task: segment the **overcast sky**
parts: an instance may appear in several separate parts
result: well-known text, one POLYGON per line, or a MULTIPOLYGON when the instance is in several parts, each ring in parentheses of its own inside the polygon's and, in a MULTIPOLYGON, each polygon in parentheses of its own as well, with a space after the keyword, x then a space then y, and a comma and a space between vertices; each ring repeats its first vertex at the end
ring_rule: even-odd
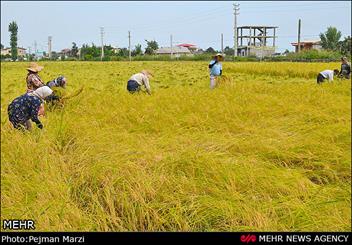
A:
MULTIPOLYGON (((210 47, 220 50, 221 32, 224 36, 224 46, 233 47, 233 1, 211 1, 207 2, 195 1, 173 1, 105 2, 63 1, 19 2, 1 1, 1 43, 7 47, 9 43, 8 25, 12 20, 16 21, 19 27, 19 46, 33 49, 35 40, 39 51, 46 51, 48 36, 53 36, 52 46, 54 51, 58 51, 64 48, 70 48, 75 41, 79 47, 84 43, 100 45, 100 27, 104 27, 105 31, 104 38, 106 44, 110 44, 116 47, 128 47, 128 33, 130 29, 132 47, 139 43, 145 48, 145 39, 154 39, 162 46, 170 46, 170 34, 173 35, 174 44, 181 43, 192 43, 203 49, 210 47)), ((325 31, 328 26, 333 26, 342 32, 343 36, 351 35, 351 1, 319 1, 309 2, 277 1, 273 2, 237 1, 240 5, 240 14, 238 18, 238 25, 270 25, 280 27, 277 31, 278 39, 277 43, 278 51, 282 52, 286 49, 293 50, 290 43, 297 41, 297 28, 298 18, 302 19, 302 39, 319 39, 319 33, 325 31)))

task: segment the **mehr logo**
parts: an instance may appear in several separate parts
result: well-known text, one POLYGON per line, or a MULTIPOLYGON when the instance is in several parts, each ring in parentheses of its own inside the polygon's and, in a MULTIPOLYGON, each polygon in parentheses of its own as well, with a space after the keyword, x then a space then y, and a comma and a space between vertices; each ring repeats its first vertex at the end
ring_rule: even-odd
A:
POLYGON ((3 229, 6 230, 6 229, 11 230, 35 230, 35 222, 32 220, 22 220, 14 219, 10 219, 8 220, 3 220, 3 229))
POLYGON ((249 234, 247 235, 241 235, 240 239, 241 241, 241 242, 245 243, 256 242, 256 235, 253 235, 249 234))

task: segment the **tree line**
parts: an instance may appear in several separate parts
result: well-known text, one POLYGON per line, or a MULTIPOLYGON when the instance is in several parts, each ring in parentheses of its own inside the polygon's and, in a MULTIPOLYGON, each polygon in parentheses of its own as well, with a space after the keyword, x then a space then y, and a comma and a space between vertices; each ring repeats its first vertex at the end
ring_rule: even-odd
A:
MULTIPOLYGON (((348 36, 341 40, 342 36, 341 32, 335 27, 328 27, 324 33, 320 33, 321 47, 326 51, 332 52, 351 57, 351 36, 348 36)), ((93 43, 90 45, 84 43, 80 49, 74 41, 70 50, 70 51, 66 53, 52 51, 50 60, 63 60, 67 59, 76 60, 101 60, 101 47, 97 46, 93 43)), ((11 50, 10 55, 1 55, 1 60, 9 58, 14 61, 18 60, 18 48, 17 44, 18 26, 16 22, 12 21, 9 25, 8 30, 10 33, 10 42, 11 50)), ((154 40, 145 40, 147 46, 143 52, 142 45, 138 43, 131 51, 131 56, 136 57, 154 55, 159 46, 158 42, 154 40)), ((110 45, 104 45, 104 55, 103 60, 118 60, 129 57, 129 49, 123 48, 116 49, 110 45)), ((225 55, 230 56, 234 55, 234 49, 226 46, 223 51, 225 55)), ((212 54, 220 52, 211 47, 210 47, 203 51, 205 54, 212 54)), ((27 57, 30 61, 35 58, 35 54, 28 54, 27 57)), ((44 51, 44 59, 48 59, 47 55, 44 51)), ((290 53, 287 49, 284 53, 286 54, 290 53)), ((1 43, 1 49, 5 48, 1 43)))

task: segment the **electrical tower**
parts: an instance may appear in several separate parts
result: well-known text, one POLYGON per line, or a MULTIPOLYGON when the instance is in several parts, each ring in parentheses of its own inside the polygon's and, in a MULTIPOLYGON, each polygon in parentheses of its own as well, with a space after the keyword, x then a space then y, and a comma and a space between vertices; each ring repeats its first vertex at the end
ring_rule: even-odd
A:
POLYGON ((237 17, 239 14, 239 12, 237 12, 241 9, 239 8, 240 4, 235 4, 234 2, 233 6, 234 10, 234 57, 237 57, 238 48, 237 43, 237 39, 238 35, 237 30, 237 17))

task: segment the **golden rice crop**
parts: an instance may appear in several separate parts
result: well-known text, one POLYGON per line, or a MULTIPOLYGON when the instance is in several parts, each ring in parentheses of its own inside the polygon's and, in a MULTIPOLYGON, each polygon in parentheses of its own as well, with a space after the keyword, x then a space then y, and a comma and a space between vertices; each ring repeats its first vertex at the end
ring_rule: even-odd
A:
POLYGON ((37 230, 44 231, 263 231, 350 231, 351 224, 351 81, 337 80, 317 86, 315 76, 320 70, 338 68, 338 63, 223 63, 225 80, 214 90, 209 89, 207 62, 47 62, 41 75, 45 82, 63 73, 68 79, 67 93, 73 93, 84 86, 84 90, 78 95, 67 100, 63 108, 49 111, 43 119, 44 129, 25 134, 12 129, 7 118, 7 105, 16 97, 25 92, 25 63, 1 63, 1 219, 35 219, 37 230), (126 84, 130 75, 143 69, 151 69, 155 78, 151 82, 153 96, 126 93, 126 84))

